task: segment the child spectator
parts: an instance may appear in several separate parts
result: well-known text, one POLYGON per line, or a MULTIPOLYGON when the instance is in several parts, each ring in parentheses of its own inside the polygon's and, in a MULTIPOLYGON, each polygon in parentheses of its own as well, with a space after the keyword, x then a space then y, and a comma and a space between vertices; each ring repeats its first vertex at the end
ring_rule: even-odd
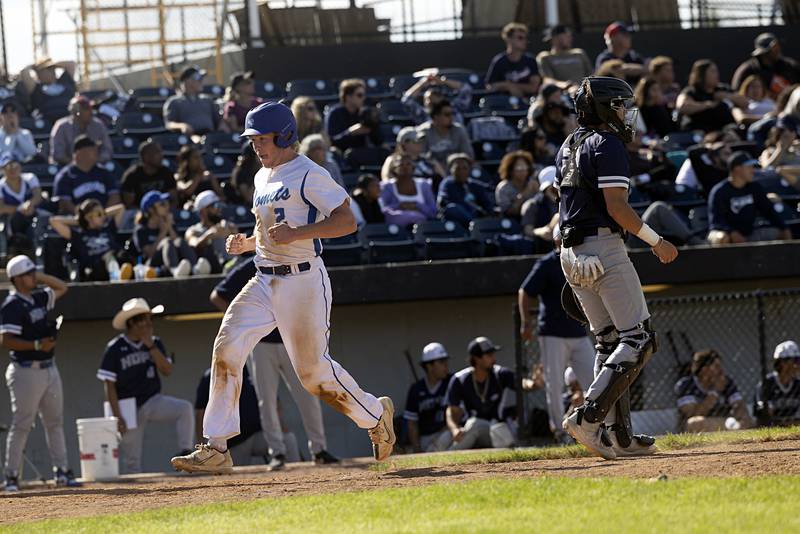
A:
POLYGON ((244 123, 248 111, 263 102, 261 98, 255 96, 255 84, 252 78, 253 73, 249 71, 247 72, 238 72, 232 75, 224 97, 223 120, 227 125, 231 132, 240 132, 244 130, 244 123))
POLYGON ((27 129, 19 127, 19 118, 17 105, 12 102, 8 102, 3 104, 0 110, 0 156, 9 153, 19 162, 23 162, 27 161, 37 154, 37 148, 32 133, 27 129))
POLYGON ((124 210, 123 204, 117 204, 104 209, 102 204, 97 199, 86 199, 79 205, 76 217, 64 216, 54 216, 49 219, 51 227, 70 244, 70 256, 78 263, 79 281, 107 281, 111 279, 130 280, 133 276, 133 268, 131 263, 125 262, 120 267, 117 257, 121 247, 117 239, 117 227, 121 223, 124 210))
POLYGON ((763 426, 786 425, 796 424, 800 419, 800 348, 796 342, 789 340, 777 345, 773 353, 774 371, 770 373, 758 385, 756 390, 754 410, 759 424, 763 426))
POLYGON ((429 153, 431 159, 446 167, 447 158, 451 153, 462 152, 474 158, 474 153, 466 129, 461 125, 454 122, 452 105, 445 98, 432 107, 431 120, 418 127, 418 131, 424 152, 429 153))
POLYGON ((207 170, 204 161, 200 152, 197 148, 187 145, 183 145, 180 150, 177 157, 177 171, 175 176, 176 180, 179 202, 184 202, 207 190, 212 190, 218 196, 223 196, 223 192, 218 180, 211 172, 207 170))
POLYGON ((163 153, 160 144, 149 138, 140 144, 138 150, 140 161, 126 170, 121 179, 120 188, 123 202, 128 209, 137 209, 145 193, 152 190, 169 194, 172 204, 177 205, 177 186, 174 175, 163 163, 163 153))
POLYGON ((298 140, 301 141, 307 136, 311 134, 324 134, 322 117, 313 99, 306 96, 299 96, 292 100, 291 110, 297 122, 298 134, 298 140))
POLYGON ((519 220, 521 215, 521 209, 524 202, 531 198, 538 192, 539 186, 538 180, 532 176, 533 170, 533 160, 529 153, 520 149, 506 154, 501 161, 498 171, 501 179, 495 190, 495 199, 500 212, 504 216, 519 220))
POLYGON ((456 222, 467 228, 474 218, 494 215, 494 203, 493 196, 489 188, 484 184, 471 178, 472 160, 466 153, 455 153, 448 157, 449 176, 443 180, 439 188, 437 203, 443 219, 456 222))
POLYGON ((384 223, 386 220, 379 200, 381 196, 381 182, 375 175, 369 174, 364 174, 358 177, 357 185, 352 194, 352 205, 356 206, 363 222, 368 224, 373 223, 384 223))
POLYGON ((689 432, 707 432, 724 430, 729 427, 734 428, 750 428, 754 423, 747 410, 742 396, 733 380, 725 374, 719 353, 712 349, 707 349, 695 353, 692 360, 691 375, 681 378, 676 384, 674 389, 677 396, 677 406, 681 416, 681 430, 689 432), (729 418, 733 419, 729 423, 725 420, 729 418))
POLYGON ((725 126, 735 122, 731 109, 732 105, 739 107, 746 107, 747 99, 743 96, 733 92, 728 85, 720 84, 719 71, 715 63, 708 59, 702 59, 694 62, 690 73, 687 87, 683 89, 676 102, 677 111, 684 117, 684 129, 708 132, 721 129, 725 126))
POLYGON ((504 26, 501 32, 501 36, 506 45, 506 50, 494 56, 488 68, 485 81, 487 89, 491 91, 505 92, 520 99, 538 93, 541 81, 536 62, 533 56, 526 51, 528 46, 528 30, 524 24, 513 22, 504 26))
POLYGON ((158 274, 161 267, 172 268, 177 267, 177 262, 173 265, 169 265, 170 253, 170 248, 180 249, 180 244, 174 242, 179 240, 174 228, 173 214, 170 210, 170 195, 153 190, 144 194, 139 205, 140 210, 137 212, 133 236, 133 243, 144 264, 153 269, 156 272, 148 271, 151 277, 158 274))
POLYGON ((392 179, 388 182, 383 182, 380 200, 386 222, 406 226, 432 219, 436 217, 436 204, 432 189, 429 181, 413 177, 414 165, 410 157, 403 155, 394 155, 390 166, 392 179))
POLYGON ((12 248, 30 250, 33 246, 33 238, 31 226, 37 207, 42 201, 41 190, 37 176, 31 173, 22 173, 21 164, 11 151, 0 156, 0 169, 4 173, 0 183, 0 212, 8 221, 8 233, 12 248))

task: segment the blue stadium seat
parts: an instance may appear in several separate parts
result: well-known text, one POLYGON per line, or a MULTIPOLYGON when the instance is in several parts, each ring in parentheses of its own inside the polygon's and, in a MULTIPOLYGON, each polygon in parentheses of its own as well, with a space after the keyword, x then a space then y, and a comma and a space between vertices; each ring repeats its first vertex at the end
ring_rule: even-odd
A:
POLYGON ((416 247, 407 230, 395 224, 374 223, 364 225, 359 234, 362 243, 367 247, 369 263, 380 263, 413 261, 417 259, 416 247))
POLYGON ((232 157, 223 154, 209 153, 202 155, 207 169, 219 179, 224 180, 229 179, 235 166, 235 162, 230 158, 232 157))
POLYGON ((473 239, 478 243, 480 255, 487 256, 496 254, 499 250, 498 237, 502 235, 511 236, 521 235, 522 231, 520 225, 516 221, 506 218, 501 218, 488 217, 475 219, 470 224, 470 233, 473 239))
POLYGON ((167 87, 142 87, 133 89, 129 93, 139 110, 145 112, 160 113, 166 100, 175 94, 175 89, 167 87))
POLYGON ((381 147, 358 147, 348 149, 345 153, 345 159, 350 169, 355 170, 379 172, 386 158, 390 155, 390 151, 381 147))
POLYGON ((60 169, 57 165, 50 164, 45 162, 41 163, 35 163, 29 162, 22 165, 22 173, 32 173, 39 179, 40 185, 43 189, 50 189, 52 186, 56 175, 60 169))
POLYGON ((48 140, 53 125, 48 121, 42 118, 24 117, 20 115, 19 122, 20 127, 30 130, 35 141, 39 141, 48 140))
POLYGON ((237 156, 242 153, 242 147, 246 140, 241 138, 238 133, 214 132, 209 132, 203 136, 203 143, 204 151, 237 156))
POLYGON ((480 164, 476 163, 472 167, 470 174, 472 179, 479 181, 493 188, 498 182, 497 176, 495 176, 486 171, 480 164))
POLYGON ((377 107, 380 112, 381 120, 385 122, 410 122, 411 118, 404 104, 398 99, 387 99, 378 103, 377 107))
POLYGON ((691 146, 702 142, 703 137, 703 133, 699 131, 681 131, 667 134, 663 139, 663 148, 665 152, 668 152, 684 150, 691 146))
POLYGON ((171 132, 167 132, 165 133, 155 134, 149 137, 161 146, 163 153, 166 157, 176 157, 183 146, 190 145, 192 144, 190 137, 184 134, 171 132))
POLYGON ((227 220, 234 223, 238 227, 240 232, 244 232, 252 229, 255 225, 255 218, 252 212, 246 207, 242 205, 230 204, 224 204, 222 210, 223 217, 227 220))
POLYGON ((703 205, 690 209, 689 214, 690 227, 693 233, 699 235, 708 232, 709 227, 708 214, 708 209, 707 205, 703 205))
POLYGON ((112 156, 116 161, 128 162, 138 158, 138 147, 140 142, 135 138, 128 136, 111 136, 112 148, 112 156))
POLYGON ((338 88, 332 85, 330 81, 321 79, 299 79, 288 82, 286 86, 286 94, 289 99, 293 99, 299 96, 306 96, 318 101, 336 101, 338 98, 338 88))
POLYGON ((97 164, 109 172, 114 180, 118 184, 123 174, 126 169, 119 163, 112 159, 112 160, 97 164))
POLYGON ((161 113, 149 112, 137 112, 125 112, 118 117, 115 125, 117 132, 121 134, 142 137, 166 132, 161 113))
POLYGON ((199 221, 199 216, 192 210, 181 209, 179 210, 173 211, 174 224, 176 232, 181 236, 186 230, 186 229, 199 221))
POLYGON ((357 186, 358 180, 361 173, 357 172, 342 172, 342 179, 345 187, 350 193, 357 186))
POLYGON ((476 160, 487 165, 497 165, 506 153, 508 142, 498 141, 485 141, 473 143, 473 148, 476 160))
POLYGON ((389 83, 391 91, 399 98, 412 86, 417 82, 418 78, 409 74, 400 74, 391 77, 389 83))
POLYGON ((208 95, 215 99, 222 98, 225 93, 225 87, 221 85, 217 84, 208 84, 203 86, 201 93, 208 95))
POLYGON ((276 84, 270 81, 260 80, 254 80, 255 96, 259 97, 265 100, 277 100, 283 98, 286 94, 282 87, 280 87, 276 84))
POLYGON ((788 200, 800 200, 800 191, 793 186, 776 172, 769 170, 765 171, 758 171, 754 181, 760 185, 764 189, 766 193, 774 193, 783 199, 788 200))
POLYGON ((323 239, 322 244, 323 248, 322 253, 323 262, 328 266, 339 266, 358 265, 362 263, 364 250, 356 232, 352 234, 332 239, 323 239))
POLYGON ((515 96, 503 94, 489 94, 480 98, 479 105, 484 114, 506 117, 522 117, 526 115, 528 110, 528 102, 515 96))
POLYGON ((390 85, 390 81, 388 77, 380 76, 370 76, 361 78, 364 80, 366 88, 366 94, 368 98, 379 99, 387 98, 393 95, 390 85))
POLYGON ((484 82, 483 77, 473 71, 460 69, 440 69, 439 75, 446 79, 454 80, 463 83, 468 83, 474 90, 479 91, 484 89, 484 82))
POLYGON ((452 221, 440 221, 428 221, 414 225, 413 232, 415 241, 424 248, 425 258, 429 260, 462 258, 473 256, 476 246, 474 240, 469 237, 465 229, 452 221))
POLYGON ((396 137, 398 133, 402 128, 400 125, 391 123, 380 123, 379 128, 383 145, 393 149, 396 144, 396 137))

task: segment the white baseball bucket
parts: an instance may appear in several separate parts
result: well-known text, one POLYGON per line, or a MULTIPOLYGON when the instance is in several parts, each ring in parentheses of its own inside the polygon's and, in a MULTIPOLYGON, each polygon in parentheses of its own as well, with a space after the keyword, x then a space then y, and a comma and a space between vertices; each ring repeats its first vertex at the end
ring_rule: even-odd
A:
POLYGON ((117 418, 86 418, 76 420, 78 435, 82 478, 87 481, 106 480, 113 480, 119 478, 119 444, 120 438, 117 428, 117 418))

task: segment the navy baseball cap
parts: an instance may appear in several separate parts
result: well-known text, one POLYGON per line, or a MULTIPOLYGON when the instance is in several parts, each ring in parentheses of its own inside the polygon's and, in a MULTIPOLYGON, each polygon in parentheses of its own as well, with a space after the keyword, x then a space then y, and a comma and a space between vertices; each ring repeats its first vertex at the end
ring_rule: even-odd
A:
POLYGON ((551 40, 555 37, 562 34, 569 32, 569 28, 565 25, 561 24, 556 24, 545 29, 543 33, 543 42, 547 42, 551 40))
POLYGON ((20 159, 16 155, 11 152, 6 152, 0 156, 0 168, 3 168, 10 163, 13 162, 21 163, 20 159))
POLYGON ((472 340, 468 345, 468 351, 471 356, 481 356, 488 353, 496 352, 502 349, 502 347, 494 344, 488 337, 481 336, 472 340))
POLYGON ((195 65, 184 68, 179 75, 179 80, 182 82, 190 78, 201 79, 208 73, 204 70, 195 65))
POLYGON ((144 194, 140 202, 140 210, 144 213, 148 211, 148 209, 160 201, 169 201, 170 197, 169 193, 162 193, 156 190, 152 190, 144 194))
POLYGON ((250 110, 247 114, 245 121, 245 129, 241 135, 243 137, 276 133, 281 140, 281 144, 286 148, 298 140, 296 120, 289 107, 282 103, 276 102, 265 102, 250 110))
POLYGON ((730 156, 728 160, 728 166, 729 172, 732 172, 734 168, 744 165, 748 165, 754 167, 758 165, 758 161, 755 159, 748 153, 744 151, 737 151, 730 156))
POLYGON ((82 134, 75 139, 73 143, 73 152, 89 147, 99 147, 102 143, 99 141, 94 140, 90 137, 88 135, 82 134))

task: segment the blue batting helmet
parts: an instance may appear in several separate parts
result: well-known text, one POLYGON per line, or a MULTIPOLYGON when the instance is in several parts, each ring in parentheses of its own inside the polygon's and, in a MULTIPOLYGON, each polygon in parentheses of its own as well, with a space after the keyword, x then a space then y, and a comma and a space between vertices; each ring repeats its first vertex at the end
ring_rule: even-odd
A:
POLYGON ((281 103, 271 102, 266 102, 250 110, 247 114, 245 122, 245 129, 241 136, 243 137, 276 133, 274 144, 281 148, 287 148, 298 141, 296 121, 289 107, 281 103))

